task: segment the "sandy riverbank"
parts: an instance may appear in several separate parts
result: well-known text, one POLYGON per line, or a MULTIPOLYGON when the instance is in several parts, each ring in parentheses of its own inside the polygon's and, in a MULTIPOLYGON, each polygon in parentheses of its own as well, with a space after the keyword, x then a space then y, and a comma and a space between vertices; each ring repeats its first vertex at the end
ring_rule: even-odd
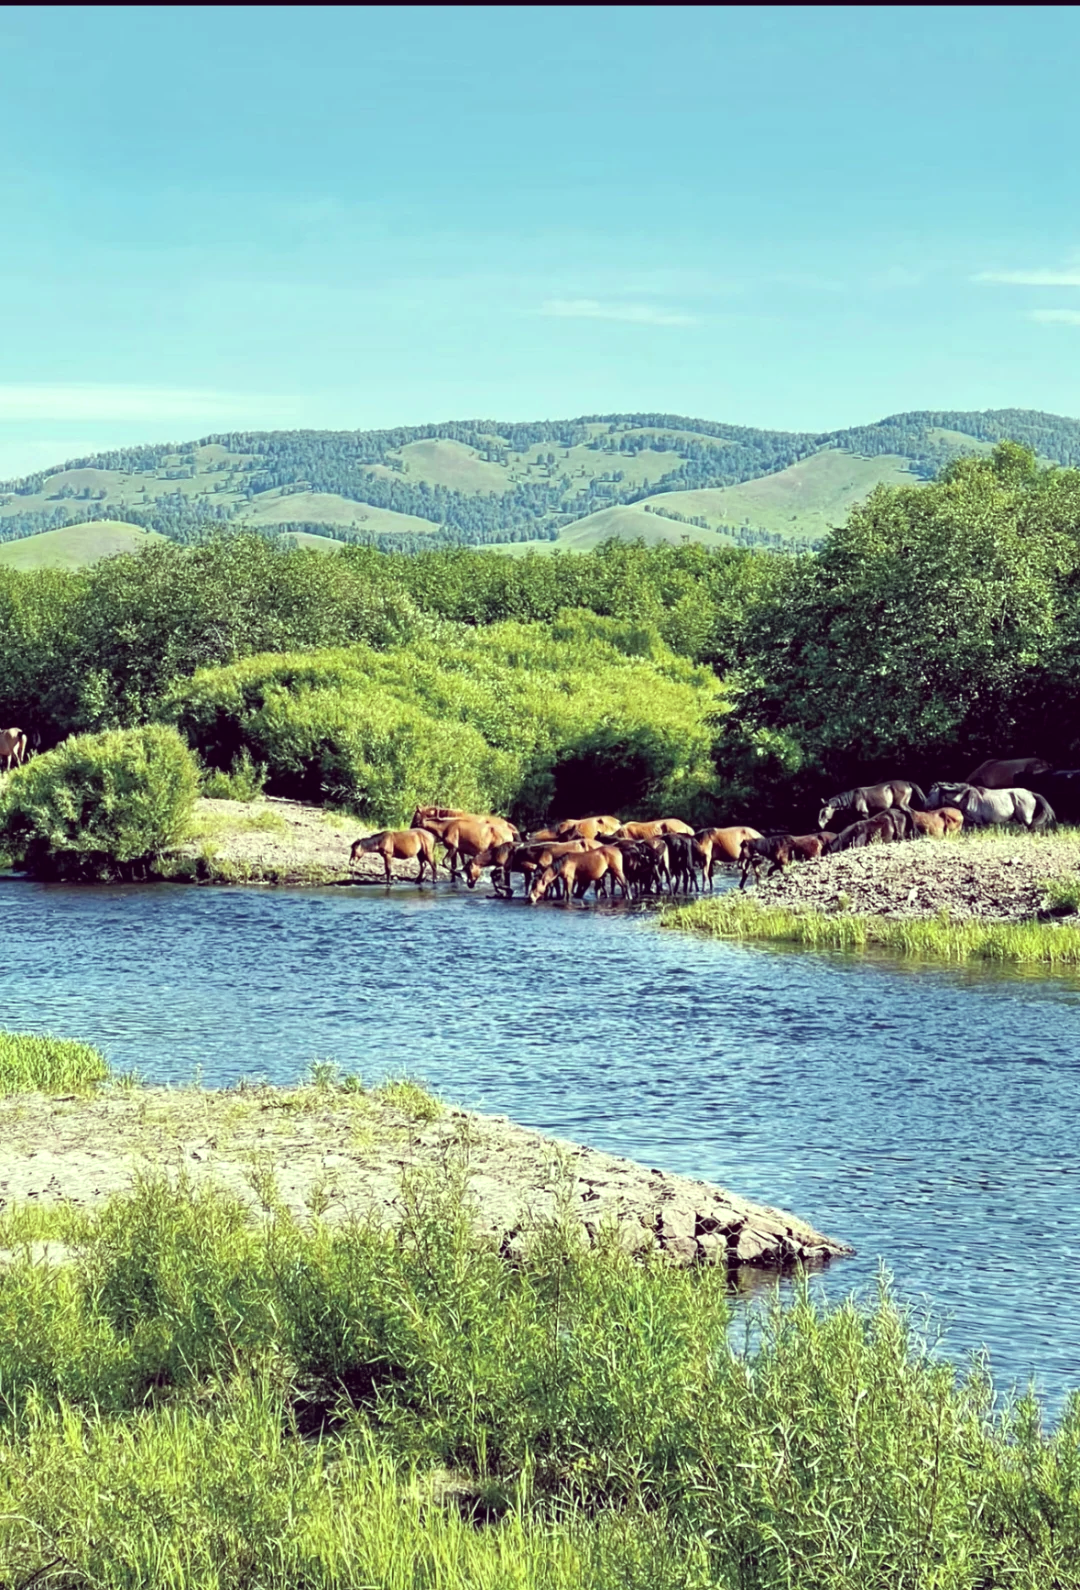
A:
POLYGON ((798 1261, 813 1265, 852 1251, 791 1214, 747 1201, 714 1184, 681 1177, 527 1129, 503 1117, 476 1114, 440 1105, 411 1084, 391 1084, 373 1091, 314 1084, 292 1089, 248 1087, 223 1091, 111 1085, 87 1096, 12 1095, 0 1099, 0 1204, 29 1201, 41 1208, 66 1204, 90 1208, 129 1188, 139 1171, 185 1172, 194 1182, 214 1181, 258 1206, 272 1183, 275 1196, 297 1214, 320 1212, 330 1219, 359 1215, 395 1222, 402 1216, 404 1191, 412 1177, 445 1177, 450 1161, 464 1157, 469 1200, 477 1229, 495 1237, 506 1252, 525 1251, 531 1223, 563 1210, 593 1241, 605 1225, 615 1224, 621 1241, 633 1251, 661 1248, 677 1263, 708 1262, 776 1268, 798 1261))
MULTIPOLYGON (((250 802, 224 799, 200 798, 195 805, 189 838, 162 864, 162 873, 176 881, 304 884, 382 883, 386 874, 381 857, 367 855, 350 865, 349 852, 354 838, 373 830, 359 819, 316 806, 279 798, 263 797, 250 802)), ((416 862, 391 862, 394 881, 416 881, 416 862)))

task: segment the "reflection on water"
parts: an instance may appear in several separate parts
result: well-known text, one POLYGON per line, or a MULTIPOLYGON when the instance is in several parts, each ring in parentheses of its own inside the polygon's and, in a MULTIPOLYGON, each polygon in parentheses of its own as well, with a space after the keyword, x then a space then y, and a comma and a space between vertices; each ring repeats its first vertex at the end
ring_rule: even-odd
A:
POLYGON ((81 1036, 100 1044, 116 1068, 138 1067, 150 1080, 226 1084, 245 1074, 289 1082, 315 1058, 331 1057, 370 1080, 389 1071, 419 1074, 447 1097, 655 1165, 725 1183, 745 1195, 789 1208, 860 1249, 819 1282, 831 1296, 871 1284, 882 1259, 905 1297, 928 1297, 950 1320, 953 1351, 988 1345, 999 1384, 1034 1375, 1055 1404, 1080 1380, 1080 1148, 1074 1123, 1080 1101, 1080 979, 756 948, 659 933, 646 917, 613 911, 497 904, 463 891, 283 891, 9 885, 1 890, 3 1025, 81 1036))

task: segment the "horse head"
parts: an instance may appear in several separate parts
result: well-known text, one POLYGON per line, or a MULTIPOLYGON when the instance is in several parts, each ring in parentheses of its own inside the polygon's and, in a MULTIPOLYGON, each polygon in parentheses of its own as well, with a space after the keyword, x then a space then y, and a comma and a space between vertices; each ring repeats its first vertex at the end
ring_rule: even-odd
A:
POLYGON ((823 829, 827 827, 829 822, 835 813, 837 809, 836 802, 830 800, 820 809, 818 820, 819 829, 823 829))

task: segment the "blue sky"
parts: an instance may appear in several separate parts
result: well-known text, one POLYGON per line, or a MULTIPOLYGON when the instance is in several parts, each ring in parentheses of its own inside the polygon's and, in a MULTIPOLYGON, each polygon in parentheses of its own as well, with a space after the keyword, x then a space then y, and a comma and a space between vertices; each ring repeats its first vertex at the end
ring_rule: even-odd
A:
POLYGON ((13 9, 0 11, 0 475, 10 475, 110 444, 264 427, 371 427, 478 416, 514 419, 648 408, 777 428, 825 430, 912 408, 1030 407, 1080 415, 1080 11, 1049 8, 774 8, 13 9))

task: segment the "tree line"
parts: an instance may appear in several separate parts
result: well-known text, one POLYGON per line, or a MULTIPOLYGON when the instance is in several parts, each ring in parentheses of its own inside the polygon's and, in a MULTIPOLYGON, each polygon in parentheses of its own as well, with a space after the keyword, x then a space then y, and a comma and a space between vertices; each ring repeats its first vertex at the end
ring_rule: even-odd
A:
MULTIPOLYGON (((408 555, 348 544, 332 555, 315 554, 268 537, 219 529, 188 548, 164 541, 81 570, 0 571, 0 712, 5 722, 38 729, 50 744, 71 733, 157 721, 199 670, 231 669, 250 656, 360 647, 372 655, 393 654, 403 678, 419 656, 460 655, 456 678, 496 668, 495 652, 466 643, 467 634, 510 623, 536 635, 536 645, 502 637, 537 690, 561 689, 550 670, 562 624, 595 621, 616 626, 602 638, 608 665, 611 649, 667 667, 697 666, 720 693, 707 710, 716 814, 781 815, 835 787, 882 774, 959 775, 986 754, 1039 754, 1060 766, 1080 765, 1080 471, 1042 467, 1029 448, 1002 442, 990 456, 954 461, 931 485, 880 487, 812 554, 794 560, 754 549, 610 542, 589 553, 515 557, 448 545, 408 555)), ((699 724, 686 754, 700 770, 699 724)))

